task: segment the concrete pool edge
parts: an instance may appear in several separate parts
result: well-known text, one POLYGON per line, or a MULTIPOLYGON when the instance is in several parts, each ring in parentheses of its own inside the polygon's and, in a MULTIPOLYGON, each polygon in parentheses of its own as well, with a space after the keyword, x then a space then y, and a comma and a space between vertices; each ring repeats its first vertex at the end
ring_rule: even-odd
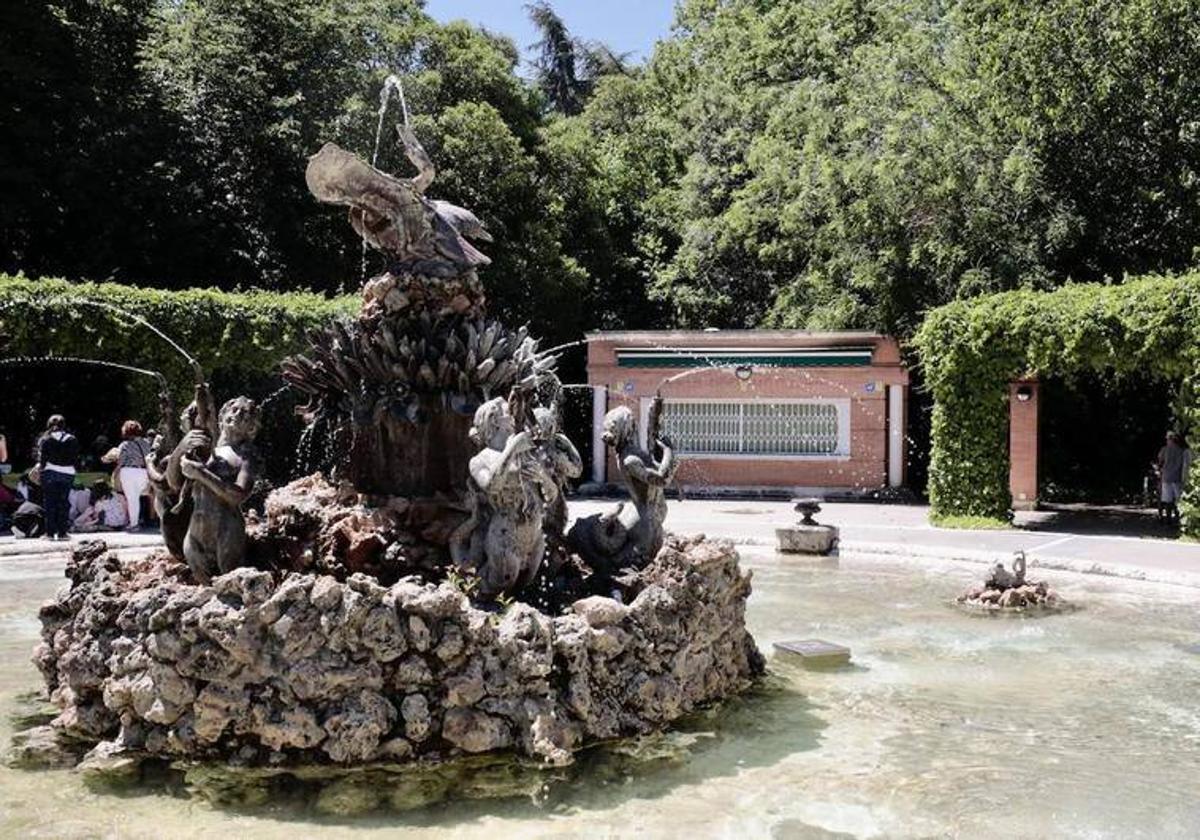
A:
MULTIPOLYGON (((991 566, 998 562, 1008 564, 1012 559, 1014 552, 949 546, 927 545, 910 542, 893 542, 850 540, 841 540, 836 553, 830 557, 815 556, 809 559, 815 562, 828 559, 845 558, 871 560, 902 557, 909 561, 946 562, 958 562, 984 566, 991 566)), ((1029 568, 1041 569, 1200 589, 1200 568, 1196 571, 1172 569, 1131 563, 1117 563, 1042 554, 1026 551, 1029 568)), ((773 540, 753 537, 731 539, 738 548, 764 549, 778 554, 773 540)), ((788 555, 790 559, 796 559, 796 555, 788 555)))
MULTIPOLYGON (((1200 589, 1200 572, 1164 568, 1126 563, 1115 563, 1068 557, 1035 554, 1026 552, 1029 567, 1085 575, 1092 575, 1200 589)), ((917 560, 962 562, 990 566, 998 562, 1007 563, 1012 560, 1013 552, 900 543, 850 541, 841 543, 841 555, 872 559, 877 559, 902 555, 907 558, 917 560)))

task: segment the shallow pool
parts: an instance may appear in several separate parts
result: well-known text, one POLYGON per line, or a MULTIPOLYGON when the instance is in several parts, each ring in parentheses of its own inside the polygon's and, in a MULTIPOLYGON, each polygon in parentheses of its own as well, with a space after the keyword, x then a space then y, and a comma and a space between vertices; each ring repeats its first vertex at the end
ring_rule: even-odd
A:
MULTIPOLYGON (((1092 576, 1045 575, 1079 611, 1040 618, 1000 618, 967 614, 950 605, 955 595, 982 575, 979 567, 867 561, 805 562, 749 550, 742 560, 755 574, 748 619, 761 648, 770 658, 772 641, 817 637, 851 646, 855 666, 834 672, 803 671, 772 659, 772 676, 757 693, 687 722, 683 732, 648 747, 662 751, 661 760, 626 764, 607 751, 586 755, 576 771, 521 798, 449 803, 414 812, 345 819, 315 816, 310 806, 291 800, 248 811, 229 810, 161 788, 120 796, 89 791, 72 772, 0 769, 0 837, 273 837, 297 837, 322 825, 322 836, 370 836, 405 828, 409 836, 504 837, 1023 837, 1196 837, 1200 830, 1200 592, 1092 576)), ((5 745, 39 678, 27 657, 37 637, 36 606, 61 583, 61 562, 0 560, 0 741, 5 745)))

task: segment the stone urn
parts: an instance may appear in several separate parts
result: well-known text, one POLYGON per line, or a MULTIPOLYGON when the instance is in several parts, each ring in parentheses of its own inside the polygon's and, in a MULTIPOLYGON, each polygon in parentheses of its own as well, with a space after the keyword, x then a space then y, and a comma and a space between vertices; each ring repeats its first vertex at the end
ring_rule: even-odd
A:
POLYGON ((836 547, 840 531, 834 526, 817 523, 814 517, 820 510, 820 501, 814 498, 794 499, 794 508, 802 517, 800 522, 793 526, 776 529, 777 550, 784 553, 819 555, 830 555, 836 547))

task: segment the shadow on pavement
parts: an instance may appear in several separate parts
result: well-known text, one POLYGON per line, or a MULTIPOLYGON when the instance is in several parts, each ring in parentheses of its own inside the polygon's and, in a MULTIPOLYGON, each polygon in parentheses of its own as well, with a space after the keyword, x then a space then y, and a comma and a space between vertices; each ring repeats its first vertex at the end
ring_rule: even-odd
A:
POLYGON ((1119 536, 1161 539, 1173 539, 1179 536, 1178 526, 1161 521, 1153 509, 1132 506, 1072 504, 1044 504, 1039 511, 1018 513, 1014 524, 1021 530, 1058 532, 1090 536, 1119 536))

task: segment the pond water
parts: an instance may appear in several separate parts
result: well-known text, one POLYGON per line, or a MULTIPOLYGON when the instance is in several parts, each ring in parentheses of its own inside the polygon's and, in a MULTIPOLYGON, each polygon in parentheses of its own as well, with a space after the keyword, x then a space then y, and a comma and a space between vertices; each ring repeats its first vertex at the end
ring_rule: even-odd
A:
MULTIPOLYGON (((979 567, 853 560, 811 563, 748 550, 742 560, 755 574, 748 619, 761 648, 771 657, 772 676, 752 695, 687 721, 680 732, 635 746, 660 758, 631 762, 628 744, 591 752, 569 773, 531 786, 532 795, 502 800, 451 802, 408 813, 383 812, 357 818, 324 817, 295 799, 246 810, 224 808, 164 787, 117 795, 89 790, 73 772, 0 769, 0 837, 294 837, 322 826, 321 836, 361 838, 406 831, 405 836, 638 837, 1196 837, 1200 830, 1200 592, 1092 576, 1046 575, 1065 597, 1083 606, 1073 613, 1035 618, 1002 618, 965 614, 951 605, 954 596, 981 576, 979 567), (798 670, 770 656, 773 641, 817 637, 851 646, 855 666, 830 672, 798 670)), ((61 582, 61 562, 0 560, 0 743, 6 745, 40 678, 27 658, 37 636, 36 608, 61 582)))

